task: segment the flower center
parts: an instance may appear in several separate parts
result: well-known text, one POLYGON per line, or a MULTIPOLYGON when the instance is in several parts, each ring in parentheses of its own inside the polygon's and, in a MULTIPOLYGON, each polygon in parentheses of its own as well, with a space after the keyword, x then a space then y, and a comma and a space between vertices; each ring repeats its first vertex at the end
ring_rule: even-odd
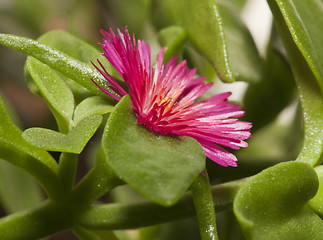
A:
POLYGON ((162 98, 162 99, 158 105, 164 110, 164 112, 169 110, 171 108, 170 103, 172 99, 168 97, 166 97, 162 98))

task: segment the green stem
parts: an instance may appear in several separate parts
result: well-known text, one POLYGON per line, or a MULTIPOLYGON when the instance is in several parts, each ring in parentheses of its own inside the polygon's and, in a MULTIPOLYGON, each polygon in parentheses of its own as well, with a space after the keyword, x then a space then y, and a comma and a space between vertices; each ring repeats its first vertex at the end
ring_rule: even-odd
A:
POLYGON ((91 170, 82 180, 75 188, 72 193, 71 201, 75 203, 74 209, 78 211, 82 209, 87 207, 110 190, 114 188, 119 185, 124 183, 116 176, 107 163, 105 158, 103 155, 102 149, 100 149, 96 162, 95 166, 91 170))
MULTIPOLYGON (((137 228, 159 224, 194 216, 195 212, 191 193, 187 192, 174 206, 166 207, 152 203, 147 201, 129 205, 119 204, 108 204, 97 206, 93 206, 81 214, 77 219, 77 224, 81 225, 88 229, 124 229, 137 228)), ((218 212, 232 208, 232 204, 237 191, 250 179, 248 178, 211 187, 215 211, 218 212)))
POLYGON ((74 184, 77 167, 78 160, 78 156, 77 154, 67 153, 62 153, 60 157, 59 164, 58 175, 60 180, 63 185, 63 187, 66 192, 70 192, 73 187, 74 184))
POLYGON ((66 211, 62 208, 50 201, 46 201, 41 204, 35 208, 13 214, 6 217, 0 219, 0 239, 11 240, 17 240, 38 239, 66 229, 70 227, 70 219, 66 211))
POLYGON ((198 175, 191 186, 192 197, 194 205, 199 226, 201 239, 204 240, 218 240, 216 225, 216 221, 213 200, 211 192, 209 179, 206 171, 202 171, 204 176, 198 175))

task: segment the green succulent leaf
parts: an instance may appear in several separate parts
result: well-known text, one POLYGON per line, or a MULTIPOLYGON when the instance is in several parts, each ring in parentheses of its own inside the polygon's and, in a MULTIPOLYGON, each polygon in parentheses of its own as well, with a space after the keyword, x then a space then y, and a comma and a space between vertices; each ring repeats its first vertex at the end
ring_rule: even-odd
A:
POLYGON ((158 27, 165 27, 168 25, 178 25, 184 28, 187 32, 188 38, 192 43, 211 63, 216 70, 218 75, 223 82, 234 82, 234 75, 231 69, 229 58, 229 54, 227 48, 227 44, 224 33, 222 19, 217 5, 214 1, 204 0, 180 0, 176 1, 166 0, 155 0, 153 3, 153 15, 157 24, 163 23, 158 27))
POLYGON ((26 65, 29 72, 34 81, 38 88, 42 96, 53 113, 55 117, 61 132, 67 133, 72 119, 74 109, 74 100, 73 93, 63 80, 58 73, 47 65, 43 63, 32 57, 28 57, 26 65))
POLYGON ((97 115, 93 116, 90 116, 82 120, 72 129, 66 134, 64 134, 49 129, 39 128, 31 128, 24 131, 22 136, 26 141, 35 146, 51 151, 74 153, 79 154, 83 149, 87 143, 94 134, 100 125, 102 121, 102 116, 97 115))
POLYGON ((278 115, 291 101, 296 92, 296 89, 291 69, 285 58, 273 45, 274 37, 273 37, 269 44, 269 46, 266 55, 263 78, 259 82, 250 84, 244 96, 244 109, 246 112, 245 120, 253 123, 253 127, 252 130, 255 131, 265 126, 273 121, 278 115))
POLYGON ((322 16, 323 8, 322 1, 316 0, 309 0, 305 1, 301 0, 267 0, 273 11, 274 17, 280 14, 280 24, 285 24, 294 42, 316 78, 322 90, 323 88, 323 47, 322 42, 323 34, 322 30, 323 20, 322 16))
POLYGON ((106 58, 101 55, 100 51, 96 48, 84 41, 67 32, 59 30, 53 30, 41 36, 38 40, 39 42, 47 45, 67 54, 68 55, 92 67, 91 61, 95 62, 97 59, 102 62, 107 70, 110 74, 112 76, 116 78, 120 78, 120 76, 111 64, 106 59, 106 58))
POLYGON ((323 216, 323 167, 322 165, 317 167, 316 166, 315 170, 318 176, 319 182, 319 189, 315 197, 309 201, 309 206, 316 212, 321 216, 323 216))
MULTIPOLYGON (((323 96, 319 84, 321 84, 319 69, 314 63, 317 55, 322 53, 322 46, 313 38, 320 38, 317 36, 313 36, 309 33, 304 37, 304 29, 308 24, 307 20, 299 17, 301 16, 305 18, 313 19, 311 14, 320 18, 321 15, 317 16, 317 8, 320 9, 319 1, 309 1, 303 6, 304 1, 290 1, 282 3, 281 1, 267 0, 274 16, 275 24, 285 46, 291 65, 298 89, 300 101, 302 108, 305 133, 303 147, 297 159, 299 161, 306 162, 314 166, 318 165, 322 161, 323 145, 322 141, 323 137, 323 132, 321 129, 323 125, 323 96), (304 47, 310 39, 314 47, 317 48, 317 52, 314 53, 308 49, 308 55, 304 58, 304 47), (307 15, 303 15, 307 10, 308 4, 314 7, 313 12, 307 15), (294 13, 298 10, 300 15, 288 17, 287 13, 294 13), (300 40, 304 41, 305 45, 298 42, 300 40), (305 9, 297 9, 301 6, 305 9)), ((314 30, 316 27, 320 20, 312 22, 314 30)), ((321 63, 320 68, 323 64, 321 63)))
POLYGON ((185 29, 181 27, 177 26, 171 26, 161 30, 158 35, 158 39, 162 46, 165 46, 164 63, 167 63, 173 56, 178 55, 179 55, 182 49, 187 38, 187 34, 185 29))
POLYGON ((74 116, 74 123, 75 125, 83 119, 89 116, 98 115, 102 115, 108 113, 112 111, 114 107, 111 104, 101 97, 97 96, 93 96, 88 98, 84 100, 79 104, 77 106, 75 109, 74 116))
POLYGON ((225 82, 233 82, 237 80, 252 82, 258 82, 262 73, 262 62, 254 42, 248 30, 239 17, 238 12, 225 1, 193 0, 186 1, 182 0, 178 1, 164 0, 154 0, 154 14, 156 23, 161 27, 165 27, 168 25, 177 25, 186 30, 188 39, 190 40, 197 50, 201 52, 210 62, 215 69, 220 79, 225 82))
POLYGON ((52 197, 57 191, 55 183, 57 180, 57 175, 56 175, 58 168, 57 164, 48 152, 33 146, 26 142, 22 137, 22 132, 12 123, 7 114, 4 107, 2 100, 0 98, 0 159, 7 161, 31 174, 34 178, 38 180, 48 194, 52 197))
POLYGON ((246 239, 268 240, 277 239, 293 239, 297 240, 308 239, 321 239, 323 232, 323 222, 313 211, 305 205, 316 193, 318 188, 318 181, 317 176, 314 170, 309 164, 298 162, 286 162, 267 169, 255 176, 239 190, 234 201, 234 211, 242 229, 246 239))
POLYGON ((63 52, 51 47, 47 45, 31 39, 8 34, 0 34, 0 44, 14 49, 22 52, 33 57, 42 62, 83 86, 84 87, 94 94, 107 98, 107 94, 103 93, 91 80, 92 79, 109 91, 109 84, 99 72, 93 67, 88 64, 81 61, 63 52))
MULTIPOLYGON (((59 30, 53 30, 39 37, 37 41, 41 43, 56 49, 84 63, 91 67, 92 66, 90 60, 95 61, 96 59, 105 60, 100 54, 98 50, 84 41, 74 36, 67 32, 59 30)), ((86 88, 81 85, 75 81, 72 80, 64 75, 62 75, 63 80, 65 81, 73 92, 77 100, 81 100, 89 96, 91 96, 91 92, 86 88)), ((111 72, 111 65, 107 65, 107 69, 111 72)))
POLYGON ((223 29, 225 38, 228 48, 229 58, 229 62, 231 66, 233 74, 235 79, 239 81, 244 81, 254 83, 259 82, 262 77, 263 64, 257 49, 254 41, 249 31, 243 22, 235 8, 230 5, 227 0, 218 0, 217 3, 221 17, 223 25, 223 29))
MULTIPOLYGON (((95 63, 97 59, 102 63, 111 76, 113 76, 118 83, 123 87, 126 88, 124 82, 120 81, 121 77, 115 69, 105 57, 101 55, 100 51, 96 48, 84 41, 78 38, 67 32, 59 30, 55 30, 47 33, 41 36, 38 40, 39 42, 56 49, 78 60, 92 68, 91 60, 95 63)), ((90 91, 77 82, 75 79, 71 80, 63 75, 65 81, 72 90, 75 96, 77 103, 92 95, 90 91)), ((104 82, 102 86, 106 86, 104 82)))
POLYGON ((54 30, 45 34, 38 38, 38 41, 43 44, 45 44, 67 54, 72 57, 88 65, 91 65, 90 61, 97 59, 104 60, 105 58, 101 56, 99 51, 94 47, 82 40, 67 32, 60 30, 54 30))
POLYGON ((172 205, 182 196, 189 187, 194 179, 205 167, 205 155, 203 149, 194 139, 186 137, 174 137, 158 134, 149 130, 142 125, 137 124, 137 119, 133 112, 129 96, 125 96, 116 106, 109 119, 103 135, 102 144, 108 163, 119 177, 138 192, 154 202, 164 205, 172 205))

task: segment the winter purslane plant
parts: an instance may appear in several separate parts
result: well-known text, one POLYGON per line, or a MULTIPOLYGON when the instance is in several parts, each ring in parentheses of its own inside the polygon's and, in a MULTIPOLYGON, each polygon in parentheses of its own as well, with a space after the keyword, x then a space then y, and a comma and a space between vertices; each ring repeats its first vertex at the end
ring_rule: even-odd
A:
MULTIPOLYGON (((236 8, 222 1, 183 1, 151 1, 152 20, 162 46, 153 64, 149 45, 129 34, 128 29, 102 31, 102 53, 83 41, 63 31, 48 32, 36 40, 7 34, 0 34, 0 44, 27 54, 25 74, 29 88, 44 99, 55 117, 59 131, 35 127, 21 131, 12 122, 2 101, 0 107, 0 158, 30 174, 46 193, 47 199, 32 208, 8 215, 0 219, 0 239, 39 239, 71 228, 80 239, 139 239, 115 230, 141 228, 196 216, 201 239, 273 239, 323 239, 322 211, 323 207, 323 170, 322 166, 323 140, 323 52, 321 27, 323 23, 323 8, 321 2, 315 0, 267 1, 274 16, 275 27, 264 59, 260 58, 251 36, 236 14, 236 8), (241 160, 242 168, 253 169, 255 165, 261 165, 253 177, 249 172, 239 179, 240 158, 258 158, 260 152, 268 153, 267 146, 261 146, 258 152, 253 150, 266 143, 260 133, 263 128, 275 124, 275 118, 293 99, 294 78, 303 115, 304 135, 303 146, 294 162, 286 152, 283 159, 269 163, 241 160), (205 98, 206 91, 217 88, 203 76, 202 66, 212 67, 222 82, 247 81, 248 87, 243 102, 243 108, 227 101, 231 93, 225 92, 205 98), (99 141, 94 165, 79 183, 75 183, 79 155, 94 135, 99 141), (129 203, 98 203, 99 199, 120 185, 128 185, 145 198, 141 201, 129 203), (241 230, 224 234, 225 223, 216 224, 215 212, 221 213, 225 210, 232 210, 241 230), (230 166, 235 166, 238 174, 231 183, 224 176, 221 184, 211 185, 223 171, 229 175, 230 166), (245 149, 244 154, 234 151, 249 145, 244 141, 251 137, 250 131, 254 131, 254 139, 250 139, 250 148, 245 149), (55 160, 49 152, 60 152, 59 159, 55 160), (282 40, 286 54, 275 43, 282 40)), ((153 235, 142 235, 141 239, 163 239, 161 232, 155 231, 153 235)))

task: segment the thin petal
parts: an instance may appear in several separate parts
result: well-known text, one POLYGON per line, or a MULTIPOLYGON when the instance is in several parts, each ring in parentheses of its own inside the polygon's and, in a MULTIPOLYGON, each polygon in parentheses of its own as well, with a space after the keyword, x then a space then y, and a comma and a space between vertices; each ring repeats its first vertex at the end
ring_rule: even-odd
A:
MULTIPOLYGON (((250 131, 251 123, 241 121, 236 118, 245 115, 240 106, 228 103, 228 97, 232 94, 228 92, 213 96, 199 103, 195 103, 213 84, 204 82, 206 78, 202 77, 195 78, 196 69, 189 69, 185 60, 176 65, 177 57, 173 57, 164 67, 163 60, 165 48, 161 49, 157 57, 155 67, 151 67, 150 49, 148 44, 141 40, 136 42, 134 35, 130 37, 126 27, 116 35, 111 29, 107 32, 101 31, 104 38, 101 44, 106 58, 120 74, 127 85, 132 100, 134 112, 138 118, 138 123, 143 124, 150 130, 165 134, 187 136, 194 138, 201 144, 207 157, 213 161, 223 166, 236 166, 236 157, 231 153, 220 146, 236 149, 249 146, 244 140, 251 137, 250 131)), ((115 97, 111 92, 101 88, 100 89, 116 99, 126 94, 123 90, 106 71, 100 62, 101 69, 97 68, 100 73, 110 82, 111 89, 116 93, 115 97)))

